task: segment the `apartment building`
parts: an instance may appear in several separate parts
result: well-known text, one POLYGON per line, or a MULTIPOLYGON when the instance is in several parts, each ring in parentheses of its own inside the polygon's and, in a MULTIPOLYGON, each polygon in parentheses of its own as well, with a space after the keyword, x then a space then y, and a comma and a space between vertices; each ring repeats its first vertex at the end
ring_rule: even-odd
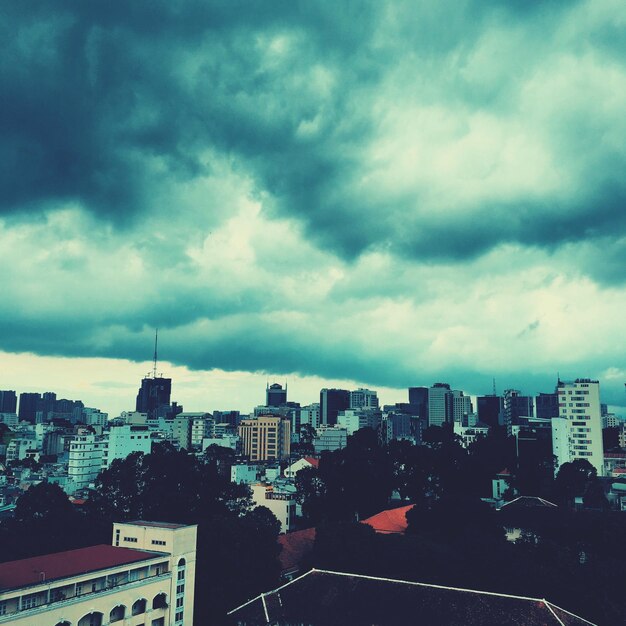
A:
POLYGON ((290 421, 281 417, 273 416, 265 416, 252 419, 242 420, 239 426, 239 435, 241 439, 242 451, 244 455, 248 456, 251 462, 289 458, 290 449, 290 421))
POLYGON ((153 626, 180 626, 193 623, 193 613, 197 527, 145 521, 114 523, 112 545, 100 545, 4 563, 0 564, 0 626, 104 626, 109 624, 153 626))

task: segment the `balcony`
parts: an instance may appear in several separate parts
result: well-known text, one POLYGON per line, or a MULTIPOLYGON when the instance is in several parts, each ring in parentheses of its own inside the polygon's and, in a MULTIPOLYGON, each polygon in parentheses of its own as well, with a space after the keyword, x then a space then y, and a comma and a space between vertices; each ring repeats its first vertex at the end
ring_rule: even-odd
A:
MULTIPOLYGON (((91 598, 97 597, 98 598, 117 593, 121 589, 130 589, 150 583, 160 579, 165 579, 171 577, 172 572, 168 571, 163 573, 145 577, 138 580, 107 586, 101 589, 91 592, 87 592, 67 598, 52 600, 36 606, 6 613, 5 615, 0 616, 0 625, 9 622, 17 617, 28 616, 33 616, 55 608, 83 602, 91 598)), ((48 590, 54 589, 51 585, 48 590)))

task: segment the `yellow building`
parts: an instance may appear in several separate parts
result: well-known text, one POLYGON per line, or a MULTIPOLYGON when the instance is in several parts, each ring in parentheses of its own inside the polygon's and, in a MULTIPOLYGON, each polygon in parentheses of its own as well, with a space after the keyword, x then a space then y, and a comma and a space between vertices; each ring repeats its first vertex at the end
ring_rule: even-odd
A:
POLYGON ((0 626, 101 626, 112 624, 139 626, 180 626, 193 623, 193 613, 197 526, 140 521, 114 524, 112 545, 99 545, 0 564, 0 626))
POLYGON ((242 451, 244 455, 248 456, 251 462, 283 459, 288 458, 290 453, 290 423, 288 419, 272 416, 263 416, 258 418, 242 420, 239 426, 239 433, 242 444, 242 451))

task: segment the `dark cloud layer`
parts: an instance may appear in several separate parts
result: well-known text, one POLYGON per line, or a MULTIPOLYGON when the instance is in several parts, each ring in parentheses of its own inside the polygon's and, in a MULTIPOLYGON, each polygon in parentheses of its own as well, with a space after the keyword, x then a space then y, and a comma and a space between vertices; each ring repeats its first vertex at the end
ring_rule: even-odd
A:
MULTIPOLYGON (((356 378, 372 384, 404 385, 449 372, 476 386, 501 366, 518 372, 524 364, 507 362, 499 351, 502 342, 511 342, 513 353, 537 355, 565 325, 588 324, 591 316, 576 299, 576 280, 587 297, 607 300, 607 336, 625 330, 618 314, 626 272, 626 122, 626 38, 616 26, 619 6, 614 2, 469 0, 432 3, 399 2, 193 1, 88 2, 42 1, 5 3, 0 10, 0 79, 4 88, 0 109, 0 213, 5 260, 15 278, 0 277, 5 302, 0 304, 0 349, 58 355, 119 357, 143 360, 145 339, 156 325, 167 330, 172 342, 171 361, 199 369, 215 367, 356 378), (473 356, 454 346, 472 345, 473 356), (548 285, 561 296, 554 303, 548 285)), ((586 353, 562 355, 555 339, 548 357, 589 365, 593 372, 626 365, 613 351, 603 365, 593 340, 610 349, 611 340, 588 337, 586 353)), ((544 391, 550 366, 535 357, 544 391)))

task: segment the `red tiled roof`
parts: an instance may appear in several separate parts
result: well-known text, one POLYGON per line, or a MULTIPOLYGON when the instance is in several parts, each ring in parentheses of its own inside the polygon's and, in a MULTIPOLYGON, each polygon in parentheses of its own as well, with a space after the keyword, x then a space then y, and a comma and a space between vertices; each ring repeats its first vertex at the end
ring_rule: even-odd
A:
POLYGON ((305 462, 306 461, 313 466, 313 467, 318 468, 319 464, 319 459, 318 459, 311 457, 304 457, 305 462))
POLYGON ((8 562, 0 563, 0 590, 23 587, 50 580, 64 578, 163 556, 162 554, 106 545, 97 545, 91 547, 83 548, 8 562))
POLYGON ((402 507, 383 511, 373 516, 362 521, 362 523, 370 525, 376 532, 383 533, 405 533, 407 526, 406 513, 415 505, 410 505, 402 507))
POLYGON ((316 535, 316 528, 309 528, 278 536, 278 541, 282 549, 279 557, 281 564, 281 569, 284 573, 298 568, 303 558, 312 550, 316 535))

